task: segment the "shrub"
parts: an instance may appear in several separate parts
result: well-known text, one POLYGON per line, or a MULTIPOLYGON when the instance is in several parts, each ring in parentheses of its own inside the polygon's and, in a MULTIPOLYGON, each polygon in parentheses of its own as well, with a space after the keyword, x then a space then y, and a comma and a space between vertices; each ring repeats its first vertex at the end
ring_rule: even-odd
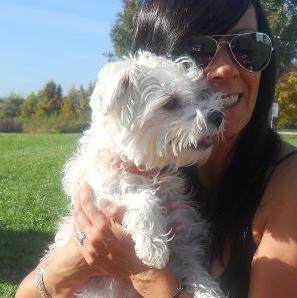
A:
POLYGON ((88 122, 78 119, 66 119, 61 116, 52 116, 39 119, 30 119, 22 120, 23 126, 23 131, 30 133, 74 133, 78 132, 79 133, 85 130, 88 126, 88 122))
POLYGON ((0 119, 0 132, 6 132, 4 133, 13 132, 22 132, 22 124, 17 119, 13 118, 4 118, 0 119))

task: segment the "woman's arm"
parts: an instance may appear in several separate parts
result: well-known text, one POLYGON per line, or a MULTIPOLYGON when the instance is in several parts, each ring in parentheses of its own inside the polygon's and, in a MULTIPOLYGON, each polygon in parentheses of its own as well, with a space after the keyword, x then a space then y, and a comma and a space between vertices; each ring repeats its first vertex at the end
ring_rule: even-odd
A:
POLYGON ((271 179, 264 195, 263 201, 256 214, 257 227, 261 227, 257 232, 260 230, 261 237, 259 237, 258 246, 252 262, 249 298, 281 298, 279 297, 293 298, 297 297, 297 158, 294 156, 279 167, 271 179))
MULTIPOLYGON (((165 268, 161 270, 151 269, 141 273, 131 276, 131 280, 135 289, 145 298, 172 298, 173 295, 180 286, 180 285, 168 269, 169 268, 165 268)), ((191 298, 191 296, 184 291, 181 291, 178 295, 174 297, 178 298, 191 298)))
POLYGON ((27 275, 20 285, 16 294, 16 298, 41 298, 40 294, 37 288, 37 268, 41 266, 45 268, 43 276, 44 284, 48 294, 52 297, 57 297, 61 298, 72 297, 75 292, 82 287, 85 282, 92 276, 100 275, 95 270, 88 266, 88 265, 81 255, 76 246, 75 240, 73 239, 64 247, 58 250, 46 259, 41 262, 34 271, 27 275))
MULTIPOLYGON (((44 283, 49 296, 60 298, 72 297, 75 292, 80 289, 89 278, 96 275, 95 270, 90 267, 85 261, 76 247, 75 243, 70 243, 52 255, 45 268, 44 277, 44 283)), ((179 286, 179 284, 167 268, 161 269, 163 270, 150 269, 134 274, 129 277, 134 287, 144 298, 149 297, 171 298, 173 294, 179 286)), ((37 289, 36 280, 36 269, 27 275, 20 285, 16 294, 16 298, 41 298, 40 294, 37 289)), ((178 298, 191 298, 188 294, 181 292, 178 298)), ((42 263, 37 266, 43 266, 42 263)))

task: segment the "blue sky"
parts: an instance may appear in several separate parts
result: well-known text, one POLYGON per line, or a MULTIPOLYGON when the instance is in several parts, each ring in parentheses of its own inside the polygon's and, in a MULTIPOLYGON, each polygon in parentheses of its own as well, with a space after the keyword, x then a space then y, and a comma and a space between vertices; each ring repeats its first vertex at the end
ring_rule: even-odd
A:
POLYGON ((18 0, 10 0, 4 1, 0 0, 0 97, 5 96, 12 92, 25 96, 32 91, 37 91, 42 88, 45 83, 52 79, 63 86, 64 93, 69 87, 81 84, 86 85, 91 81, 95 80, 98 71, 107 60, 102 54, 112 50, 109 32, 118 12, 122 10, 122 0, 18 0))

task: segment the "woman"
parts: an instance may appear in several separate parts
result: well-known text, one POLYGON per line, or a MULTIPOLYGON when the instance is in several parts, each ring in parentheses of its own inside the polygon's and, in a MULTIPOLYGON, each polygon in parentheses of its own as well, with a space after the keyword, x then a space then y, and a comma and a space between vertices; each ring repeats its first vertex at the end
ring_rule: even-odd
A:
MULTIPOLYGON (((276 73, 275 52, 270 50, 270 40, 264 33, 271 37, 269 29, 258 0, 226 0, 222 1, 176 0, 145 0, 137 17, 133 49, 145 49, 162 55, 177 56, 185 53, 190 55, 203 67, 205 76, 213 87, 225 95, 224 104, 225 124, 223 141, 215 140, 213 153, 205 166, 184 170, 197 190, 197 204, 210 223, 211 240, 209 247, 209 257, 205 265, 218 280, 228 297, 270 298, 283 297, 290 298, 297 297, 297 176, 297 156, 295 148, 283 142, 269 127, 269 114, 273 99, 276 73), (249 48, 251 42, 254 49, 249 48)), ((94 204, 89 187, 83 186, 76 202, 75 210, 76 226, 87 235, 82 246, 74 239, 47 261, 43 276, 44 289, 53 297, 69 297, 92 276, 113 275, 130 281, 142 297, 192 297, 180 288, 180 283, 167 268, 160 270, 150 269, 140 263, 135 256, 131 240, 124 236, 120 225, 111 231, 110 219, 120 224, 123 211, 112 204, 99 211, 94 204)), ((36 285, 36 272, 31 272, 19 287, 16 297, 41 297, 36 285)), ((175 208, 168 203, 167 209, 175 208)))

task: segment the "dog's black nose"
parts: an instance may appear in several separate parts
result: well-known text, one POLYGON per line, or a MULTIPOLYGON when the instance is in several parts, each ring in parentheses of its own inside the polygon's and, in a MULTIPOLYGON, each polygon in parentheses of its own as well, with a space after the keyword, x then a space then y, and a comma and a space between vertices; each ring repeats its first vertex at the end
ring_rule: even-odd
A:
POLYGON ((207 114, 207 122, 211 123, 211 124, 215 125, 216 129, 217 127, 218 129, 221 124, 223 120, 223 113, 221 112, 216 111, 212 111, 207 114))

